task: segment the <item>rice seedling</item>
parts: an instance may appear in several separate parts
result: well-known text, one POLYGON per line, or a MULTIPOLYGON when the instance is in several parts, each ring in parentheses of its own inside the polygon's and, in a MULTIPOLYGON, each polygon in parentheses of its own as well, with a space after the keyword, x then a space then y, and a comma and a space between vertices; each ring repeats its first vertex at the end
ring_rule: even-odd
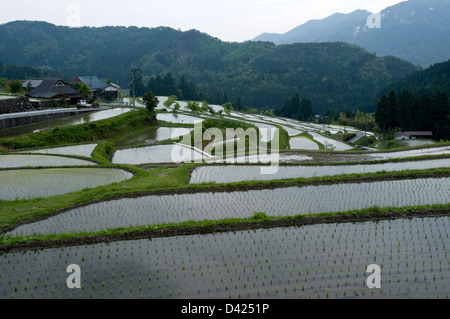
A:
POLYGON ((310 166, 280 166, 275 174, 264 175, 260 174, 261 166, 254 165, 250 166, 235 165, 219 166, 202 166, 195 169, 191 176, 190 184, 212 183, 230 183, 248 181, 263 181, 285 179, 333 176, 361 173, 360 174, 383 172, 390 172, 410 170, 420 170, 436 168, 446 168, 450 167, 450 161, 447 159, 433 159, 434 160, 400 162, 358 165, 310 166))
POLYGON ((156 298, 196 298, 201 297, 226 298, 230 296, 244 298, 341 298, 418 297, 444 298, 449 295, 445 284, 449 277, 449 259, 443 255, 445 239, 450 227, 450 217, 433 218, 414 218, 352 224, 327 224, 200 235, 194 235, 110 243, 106 246, 101 244, 70 247, 70 262, 79 264, 83 272, 83 289, 73 291, 65 286, 65 271, 68 247, 24 253, 14 252, 0 256, 0 269, 4 269, 0 278, 0 297, 5 298, 48 298, 129 298, 141 296, 156 298), (382 291, 369 289, 365 285, 367 264, 372 263, 374 250, 377 246, 372 239, 376 232, 386 238, 386 249, 378 249, 376 255, 382 270, 382 291), (411 247, 418 247, 426 234, 430 244, 424 244, 422 253, 413 255, 411 247), (291 250, 301 237, 304 250, 291 250), (108 251, 119 251, 117 256, 111 254, 109 259, 103 258, 108 251), (403 241, 403 229, 413 230, 405 234, 407 245, 403 241), (439 228, 443 236, 432 235, 439 228), (323 251, 322 246, 336 249, 323 251), (187 244, 190 251, 184 250, 187 244))
POLYGON ((7 200, 13 200, 17 198, 26 199, 41 197, 48 197, 81 190, 87 188, 93 188, 104 185, 119 182, 132 177, 131 173, 121 170, 116 169, 80 168, 68 168, 66 169, 51 169, 9 170, 0 172, 0 199, 7 200))
MULTIPOLYGON (((310 214, 326 212, 340 212, 375 207, 395 207, 442 204, 448 203, 450 199, 448 189, 450 178, 427 178, 421 179, 342 184, 279 188, 268 190, 259 190, 211 193, 203 193, 151 196, 129 199, 122 199, 98 203, 74 209, 62 214, 34 223, 23 225, 8 233, 13 236, 36 234, 52 234, 88 232, 124 227, 193 221, 212 220, 231 218, 251 218, 254 211, 263 211, 269 216, 295 216, 301 214, 310 214)), ((315 252, 325 246, 335 250, 335 245, 328 246, 313 242, 313 246, 302 247, 302 251, 315 252)), ((363 241, 341 236, 335 239, 338 245, 348 244, 349 239, 362 246, 363 241)), ((185 243, 185 251, 191 251, 190 243, 185 243)), ((419 245, 430 245, 428 238, 419 245)), ((306 240, 310 236, 306 233, 300 236, 306 240)), ((155 253, 164 249, 155 247, 155 253)), ((310 258, 307 253, 304 258, 310 258)), ((388 227, 385 231, 391 231, 388 227)))

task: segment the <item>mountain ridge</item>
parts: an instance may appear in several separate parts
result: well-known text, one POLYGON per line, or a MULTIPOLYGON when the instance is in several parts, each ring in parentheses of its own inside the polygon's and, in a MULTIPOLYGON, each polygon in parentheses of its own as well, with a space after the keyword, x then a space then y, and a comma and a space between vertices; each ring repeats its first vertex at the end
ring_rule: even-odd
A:
POLYGON ((425 68, 435 63, 444 62, 450 58, 450 22, 447 18, 450 14, 450 0, 410 0, 401 2, 393 6, 388 7, 381 11, 380 20, 382 28, 369 28, 367 21, 371 13, 367 11, 357 10, 348 14, 341 14, 342 24, 333 24, 335 14, 320 20, 311 20, 283 34, 273 34, 265 33, 253 39, 255 41, 268 41, 277 44, 286 44, 310 42, 338 41, 358 45, 371 52, 376 52, 378 56, 384 56, 391 55, 421 66, 425 68), (312 24, 316 28, 311 28, 312 24))

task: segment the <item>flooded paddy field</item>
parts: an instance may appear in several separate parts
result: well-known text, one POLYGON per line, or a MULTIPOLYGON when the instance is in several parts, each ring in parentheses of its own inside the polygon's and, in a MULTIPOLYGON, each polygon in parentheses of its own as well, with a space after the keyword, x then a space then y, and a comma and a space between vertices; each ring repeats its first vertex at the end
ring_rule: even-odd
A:
POLYGON ((157 120, 171 123, 182 124, 189 124, 189 125, 204 121, 204 119, 197 117, 182 114, 174 113, 158 113, 157 116, 157 120))
POLYGON ((319 150, 319 148, 318 144, 309 139, 305 137, 294 137, 290 139, 290 149, 307 150, 319 150))
POLYGON ((201 235, 194 235, 112 242, 108 243, 12 252, 0 255, 0 295, 1 299, 42 298, 86 299, 93 298, 176 298, 199 299, 205 298, 234 299, 269 299, 273 298, 294 299, 376 299, 419 298, 447 299, 450 288, 450 260, 448 254, 450 222, 449 217, 386 220, 377 222, 325 224, 280 228, 249 230, 201 235), (381 289, 369 289, 366 284, 368 276, 367 265, 378 264, 381 270, 381 289), (80 266, 80 289, 71 289, 67 287, 68 276, 67 267, 72 264, 80 266))
POLYGON ((230 183, 246 181, 263 181, 283 179, 304 178, 344 175, 351 174, 363 174, 381 172, 391 172, 407 170, 423 170, 435 168, 450 168, 450 159, 432 159, 434 160, 394 162, 390 163, 352 165, 314 166, 307 165, 303 166, 299 165, 291 166, 279 166, 274 174, 260 174, 262 166, 253 165, 249 166, 242 165, 236 166, 231 165, 223 166, 202 166, 197 168, 192 172, 191 177, 190 184, 211 183, 230 183))
POLYGON ((123 139, 119 140, 114 143, 116 147, 127 147, 136 145, 144 143, 145 144, 152 144, 156 142, 163 141, 171 139, 176 139, 180 137, 190 133, 194 128, 181 128, 159 127, 153 127, 145 130, 141 132, 123 139))
POLYGON ((47 219, 20 226, 7 234, 14 236, 25 236, 33 234, 53 234, 91 232, 122 227, 153 225, 168 223, 180 223, 188 221, 218 220, 230 218, 251 218, 254 212, 263 212, 270 216, 291 216, 329 212, 341 212, 376 207, 381 208, 446 204, 450 201, 450 178, 423 178, 376 182, 321 185, 240 191, 220 192, 198 192, 186 194, 155 195, 132 198, 125 198, 97 203, 73 209, 47 219))
POLYGON ((95 122, 124 114, 133 110, 130 108, 114 108, 112 109, 104 110, 87 114, 71 116, 33 124, 23 126, 15 127, 8 129, 0 131, 0 137, 9 137, 36 132, 44 131, 53 129, 57 127, 63 127, 95 122))
POLYGON ((177 144, 169 144, 165 145, 159 145, 144 147, 119 150, 115 153, 111 161, 115 164, 129 164, 136 165, 152 163, 172 163, 191 162, 195 160, 201 160, 206 157, 211 157, 211 155, 194 148, 185 145, 177 144))
MULTIPOLYGON (((290 160, 285 162, 295 162, 295 156, 299 156, 301 158, 306 155, 306 156, 310 157, 310 161, 326 163, 335 162, 340 162, 344 163, 347 162, 370 161, 400 159, 404 159, 422 156, 433 156, 450 155, 450 146, 439 146, 437 147, 427 147, 423 148, 399 151, 400 150, 390 151, 380 151, 374 152, 370 151, 360 152, 340 152, 322 151, 318 152, 300 151, 294 151, 288 150, 280 152, 280 161, 283 161, 283 157, 289 158, 290 160)), ((303 159, 299 161, 305 160, 303 159)))
POLYGON ((29 150, 18 152, 21 153, 28 153, 43 154, 47 154, 67 156, 74 156, 91 157, 94 150, 98 144, 86 144, 69 146, 50 148, 33 150, 29 150))
POLYGON ((90 161, 68 157, 58 156, 42 155, 14 154, 6 155, 0 155, 0 168, 9 168, 32 167, 50 167, 73 166, 90 166, 97 165, 99 164, 90 161))
POLYGON ((122 181, 130 178, 134 175, 123 170, 100 168, 59 168, 57 169, 37 169, 15 170, 4 170, 0 171, 0 200, 7 200, 24 199, 49 197, 77 191, 87 188, 93 188, 122 181))
MULTIPOLYGON (((400 151, 373 152, 349 151, 354 147, 319 134, 328 131, 335 134, 344 128, 238 112, 219 117, 256 125, 262 132, 281 127, 289 134, 291 150, 270 153, 252 154, 231 159, 226 166, 221 159, 186 145, 158 143, 193 132, 193 124, 218 115, 188 112, 187 102, 179 101, 181 113, 172 113, 173 103, 169 108, 163 105, 167 98, 161 96, 157 109, 171 112, 158 114, 158 120, 192 128, 146 127, 127 128, 131 136, 116 136, 102 140, 86 140, 88 144, 27 150, 30 154, 14 153, 5 148, 0 158, 0 220, 4 228, 0 228, 0 298, 220 298, 285 299, 380 298, 448 298, 450 271, 448 253, 450 222, 448 215, 450 196, 449 160, 450 146, 427 147, 400 151), (370 263, 381 266, 381 290, 367 287, 367 267, 370 263), (81 267, 81 288, 67 288, 67 267, 73 263, 81 267), (275 183, 250 183, 278 179, 326 177, 345 174, 362 174, 358 177, 275 183), (262 165, 232 165, 237 162, 250 163, 268 163, 277 161, 301 165, 280 165, 274 174, 261 175, 262 165), (419 170, 441 168, 438 173, 408 174, 402 171, 419 170), (168 163, 188 163, 196 159, 205 159, 205 165, 168 165, 168 163), (328 151, 320 151, 317 141, 328 146, 328 151), (97 146, 94 158, 103 166, 88 160, 97 146), (20 214, 28 209, 31 213, 26 221, 20 214), (427 159, 407 159, 415 156, 431 156, 427 159), (383 176, 363 176, 383 171, 383 176), (304 132, 312 135, 313 139, 302 137, 304 132), (107 186, 128 179, 125 184, 107 186), (242 182, 238 185, 213 184, 242 182), (69 156, 86 157, 83 161, 69 156)), ((129 112, 130 107, 89 114, 90 118, 72 117, 66 123, 62 119, 25 128, 32 132, 60 126, 81 124, 129 112)), ((265 141, 273 140, 273 133, 262 136, 265 141)), ((224 111, 224 107, 212 105, 214 111, 224 111)), ((135 105, 140 108, 146 107, 138 100, 135 105)), ((226 143, 216 139, 216 147, 226 143)), ((22 128, 10 134, 22 134, 22 128)))

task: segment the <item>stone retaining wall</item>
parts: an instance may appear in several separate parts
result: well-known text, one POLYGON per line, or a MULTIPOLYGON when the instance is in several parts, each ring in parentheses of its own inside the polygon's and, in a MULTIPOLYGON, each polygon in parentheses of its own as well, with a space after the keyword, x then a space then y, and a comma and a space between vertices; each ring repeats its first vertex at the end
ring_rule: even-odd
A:
POLYGON ((17 98, 5 99, 1 99, 0 102, 0 114, 15 113, 31 111, 34 111, 35 109, 28 98, 26 97, 19 97, 17 98))

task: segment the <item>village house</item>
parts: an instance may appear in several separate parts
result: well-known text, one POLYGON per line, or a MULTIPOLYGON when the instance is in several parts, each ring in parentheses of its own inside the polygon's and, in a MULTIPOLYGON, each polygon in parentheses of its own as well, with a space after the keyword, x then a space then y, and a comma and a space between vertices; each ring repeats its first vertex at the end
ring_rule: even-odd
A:
POLYGON ((106 84, 99 79, 98 76, 84 76, 75 78, 75 82, 80 84, 85 83, 89 88, 91 92, 90 95, 91 97, 95 95, 106 99, 110 98, 115 99, 119 97, 119 91, 120 87, 113 83, 106 84))
MULTIPOLYGON (((62 80, 58 79, 48 79, 46 80, 42 80, 36 87, 25 94, 27 96, 32 98, 52 100, 59 100, 63 99, 70 103, 70 105, 76 105, 82 98, 81 94, 70 85, 62 80)), ((28 83, 26 87, 29 87, 28 83)))
POLYGON ((91 96, 99 94, 104 89, 105 85, 97 76, 81 76, 83 77, 78 77, 75 79, 75 83, 80 83, 78 84, 86 83, 89 88, 91 92, 90 95, 91 96))
POLYGON ((418 139, 432 139, 433 137, 433 133, 429 131, 406 131, 404 132, 399 132, 394 134, 394 138, 397 140, 401 140, 418 139))
POLYGON ((110 98, 115 99, 119 98, 119 91, 120 87, 117 85, 113 83, 107 84, 104 88, 103 92, 101 93, 102 97, 107 99, 110 98))
POLYGON ((23 82, 22 87, 24 90, 28 92, 29 91, 36 88, 37 87, 41 84, 43 80, 27 80, 23 82))

